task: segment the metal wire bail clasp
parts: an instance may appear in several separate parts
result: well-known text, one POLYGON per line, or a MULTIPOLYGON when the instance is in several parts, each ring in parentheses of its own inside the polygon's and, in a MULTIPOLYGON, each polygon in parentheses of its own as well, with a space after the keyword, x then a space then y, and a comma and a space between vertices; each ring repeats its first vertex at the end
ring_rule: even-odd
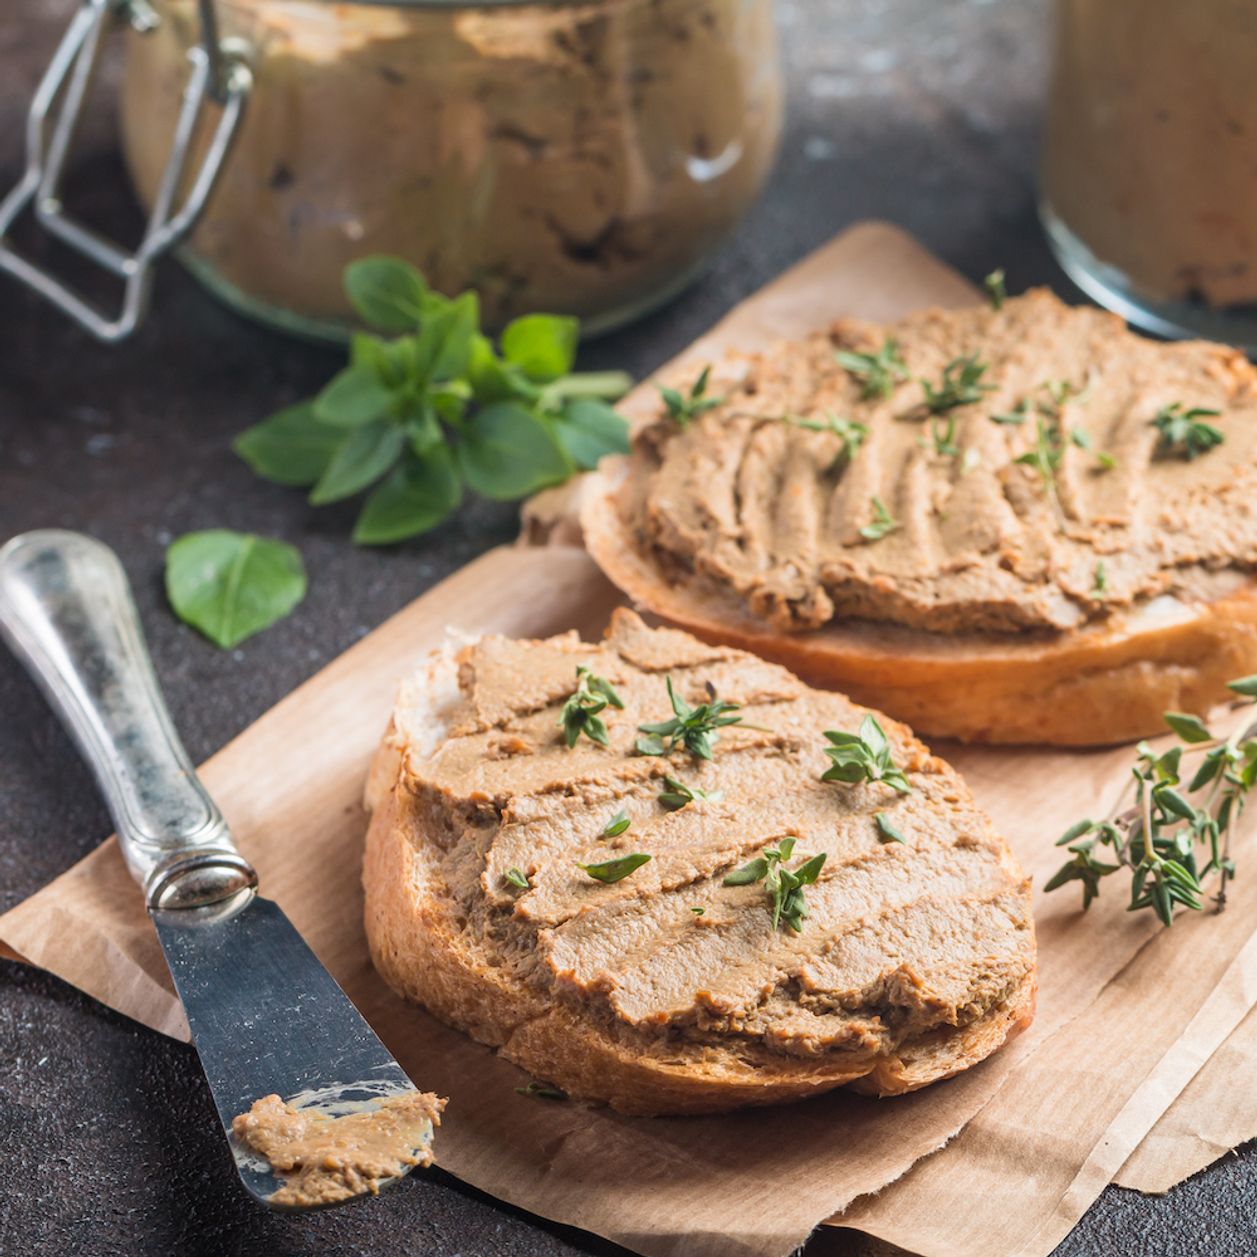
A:
POLYGON ((199 0, 201 43, 188 51, 191 66, 169 155, 140 244, 130 253, 68 215, 58 192, 67 154, 93 73, 106 24, 119 13, 139 32, 151 30, 159 19, 144 0, 83 0, 36 90, 27 116, 25 167, 22 178, 0 204, 0 268, 40 294, 105 343, 119 342, 134 330, 146 312, 154 262, 183 238, 195 223, 215 183, 242 116, 252 76, 244 60, 219 42, 212 0, 199 0), (124 281, 123 298, 119 314, 110 318, 53 275, 16 251, 8 237, 14 222, 30 206, 37 223, 76 252, 124 281), (208 98, 221 109, 203 158, 180 205, 175 205, 199 115, 208 98))

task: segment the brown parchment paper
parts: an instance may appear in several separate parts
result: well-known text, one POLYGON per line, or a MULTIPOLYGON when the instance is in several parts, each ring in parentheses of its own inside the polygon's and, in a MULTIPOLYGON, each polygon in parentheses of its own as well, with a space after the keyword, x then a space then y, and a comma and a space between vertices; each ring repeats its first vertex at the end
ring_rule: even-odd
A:
MULTIPOLYGON (((205 765, 202 773, 271 897, 277 900, 416 1080, 451 1097, 436 1149, 441 1165, 472 1184, 544 1216, 589 1229, 645 1254, 787 1254, 824 1218, 847 1209, 841 1220, 925 1253, 1046 1253, 1246 1015, 1257 993, 1252 945, 1242 926, 1257 906, 1257 882, 1238 882, 1227 915, 1177 924, 1172 935, 1103 901, 1082 925, 1068 895, 1040 903, 1041 987, 1039 1015, 1030 1031, 983 1066, 912 1096, 882 1102, 840 1093, 795 1106, 714 1118, 645 1120, 516 1096, 518 1070, 394 997, 372 971, 362 935, 358 869, 366 819, 359 802, 368 759, 387 719, 397 679, 452 628, 539 636, 570 628, 597 633, 619 598, 579 549, 492 551, 419 599, 297 690, 205 765), (984 1222, 1001 1236, 1000 1245, 979 1247, 984 1222)), ((0 921, 0 945, 161 1032, 186 1038, 186 1028, 140 898, 111 840, 0 921)), ((925 303, 955 304, 972 299, 969 287, 900 232, 872 223, 846 233, 747 302, 685 355, 695 357, 805 331, 842 312, 884 319, 925 303)), ((953 756, 1040 886, 1059 860, 1051 841, 1080 814, 1102 812, 1124 781, 1129 750, 1081 753, 964 750, 953 756)))

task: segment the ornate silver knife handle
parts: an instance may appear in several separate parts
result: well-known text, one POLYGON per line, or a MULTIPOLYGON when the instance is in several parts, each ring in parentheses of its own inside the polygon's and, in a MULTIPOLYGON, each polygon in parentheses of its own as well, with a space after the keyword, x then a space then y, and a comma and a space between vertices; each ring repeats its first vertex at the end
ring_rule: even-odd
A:
POLYGON ((174 728, 155 677, 124 570, 116 555, 105 545, 85 535, 63 530, 41 530, 16 536, 0 550, 0 633, 32 674, 80 747, 107 801, 127 865, 143 889, 150 909, 206 909, 215 917, 238 910, 250 900, 258 882, 252 866, 238 853, 221 813, 202 786, 174 728))

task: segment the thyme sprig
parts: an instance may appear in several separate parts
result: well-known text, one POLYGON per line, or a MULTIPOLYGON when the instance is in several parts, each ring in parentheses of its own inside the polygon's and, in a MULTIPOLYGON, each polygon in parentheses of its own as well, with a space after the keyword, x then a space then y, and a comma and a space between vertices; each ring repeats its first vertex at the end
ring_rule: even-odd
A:
POLYGON ((951 360, 944 368, 940 383, 936 386, 926 379, 920 381, 925 395, 924 406, 928 414, 939 415, 961 406, 974 404, 982 400, 985 394, 995 390, 995 385, 981 382, 990 365, 982 362, 975 353, 951 360))
POLYGON ((665 404, 668 416, 682 428, 687 428, 692 421, 708 411, 721 405, 726 399, 722 397, 712 397, 707 395, 711 369, 710 364, 705 367, 686 393, 670 387, 656 385, 665 404))
POLYGON ((903 772, 893 761, 889 740, 877 719, 872 714, 864 716, 858 734, 842 731, 825 731, 824 737, 832 744, 824 749, 832 761, 831 767, 822 774, 821 781, 852 784, 860 782, 883 782, 902 794, 910 793, 912 788, 903 772))
POLYGON ((725 876, 723 885, 732 886, 752 884, 764 880, 769 899, 769 908, 774 932, 783 921, 795 933, 801 932, 803 921, 808 915, 803 892, 803 886, 815 883, 827 857, 826 852, 810 857, 794 871, 784 868, 784 862, 791 858, 796 841, 794 837, 783 837, 776 848, 766 849, 763 855, 725 876))
POLYGON ((600 715, 608 706, 623 710, 624 704, 612 686, 603 678, 594 674, 588 666, 581 665, 576 668, 577 684, 576 690, 565 702, 558 722, 568 749, 573 748, 582 733, 593 741, 605 747, 609 741, 606 726, 600 715))
MULTIPOLYGON (((1145 742, 1139 744, 1131 781, 1114 815, 1102 821, 1080 820, 1058 840, 1072 856, 1045 885, 1048 892, 1075 881, 1082 885, 1084 911, 1099 894, 1101 880, 1127 869, 1131 876, 1130 911, 1151 908, 1166 927, 1172 925, 1177 907, 1201 911, 1205 879, 1216 874, 1220 882, 1213 901, 1219 911, 1225 904, 1227 882, 1236 869, 1229 853, 1233 830, 1257 776, 1257 722, 1242 721, 1228 737, 1217 738, 1198 716, 1168 711, 1164 720, 1181 742, 1159 755, 1145 742), (1189 774, 1185 759, 1200 754, 1199 765, 1189 774)), ((1257 675, 1229 682, 1230 689, 1248 700, 1257 700, 1257 675)))
POLYGON ((695 785, 688 784, 673 776, 665 775, 663 779, 665 789, 659 794, 659 802, 666 810, 673 811, 682 809, 691 802, 698 801, 719 802, 723 796, 720 791, 707 791, 695 785))
POLYGON ((909 372, 900 354, 897 342, 888 336, 876 353, 840 350, 835 353, 835 359, 847 372, 861 382, 861 400, 878 398, 885 399, 891 395, 896 384, 909 378, 909 372))
POLYGON ((871 542, 879 540, 901 527, 901 523, 892 516, 879 497, 875 496, 870 500, 873 508, 873 518, 869 523, 859 528, 859 535, 867 541, 871 542))
POLYGON ((849 463, 855 457, 869 433, 868 425, 841 417, 831 411, 826 411, 824 420, 813 420, 786 415, 786 422, 794 426, 811 431, 831 433, 841 441, 840 450, 828 469, 832 471, 849 463))
POLYGON ((1151 421, 1160 434, 1159 448, 1168 455, 1177 456, 1189 461, 1224 442, 1224 435, 1221 429, 1202 420, 1219 416, 1221 412, 1215 409, 1195 407, 1186 410, 1181 402, 1175 402, 1160 409, 1151 421))
POLYGON ((667 756, 682 744, 696 759, 711 760, 714 746, 718 738, 717 729, 742 722, 742 717, 728 714, 740 710, 740 704, 719 700, 712 684, 707 684, 708 702, 692 707, 676 690, 670 675, 665 681, 674 716, 668 720, 638 725, 639 732, 647 736, 637 739, 636 748, 639 754, 651 756, 667 756))

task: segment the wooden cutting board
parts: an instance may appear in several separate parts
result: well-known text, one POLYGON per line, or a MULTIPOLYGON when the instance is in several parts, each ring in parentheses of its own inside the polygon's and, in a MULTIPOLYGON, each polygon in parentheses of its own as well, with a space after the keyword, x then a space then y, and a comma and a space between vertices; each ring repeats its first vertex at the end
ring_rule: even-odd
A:
MULTIPOLYGON (((1257 959, 1244 950, 1257 901, 1257 879, 1241 879, 1226 917, 1177 925, 1172 937, 1105 901, 1083 925, 1069 896, 1037 904, 1042 966, 1039 1016, 1029 1032, 982 1067, 910 1097, 880 1102, 839 1093, 795 1106, 715 1118, 643 1120, 517 1096, 518 1070, 391 995, 370 966, 361 929, 360 852, 366 820, 360 801, 367 763, 386 722, 398 679, 453 629, 537 637, 574 628, 595 637, 620 598, 580 549, 560 545, 492 551, 418 599, 284 700, 204 766, 203 775, 270 896, 277 900, 419 1083, 451 1097, 436 1149, 442 1166, 482 1189, 547 1217, 589 1229, 646 1254, 784 1254, 800 1244, 815 1224, 858 1201, 858 1226, 936 1254, 1047 1254, 1257 996, 1257 959), (1088 1080, 1085 1104, 1059 1103, 1081 1075, 1088 1080), (956 1140, 894 1187, 871 1198, 928 1154, 956 1140), (1175 963, 1183 948, 1192 948, 1192 965, 1175 963)), ((0 945, 163 1033, 186 1037, 186 1026, 140 900, 111 840, 0 921, 0 945)), ((730 345, 750 350, 780 337, 806 333, 842 313, 887 320, 924 304, 957 305, 974 300, 974 289, 896 228, 866 223, 848 231, 750 298, 681 356, 705 361, 730 345)), ((1038 886, 1059 860, 1051 842, 1076 816, 1100 812, 1123 784, 1129 753, 956 749, 953 756, 998 826, 1006 832, 1038 886)), ((654 390, 643 386, 626 404, 630 410, 653 404, 654 390)))

